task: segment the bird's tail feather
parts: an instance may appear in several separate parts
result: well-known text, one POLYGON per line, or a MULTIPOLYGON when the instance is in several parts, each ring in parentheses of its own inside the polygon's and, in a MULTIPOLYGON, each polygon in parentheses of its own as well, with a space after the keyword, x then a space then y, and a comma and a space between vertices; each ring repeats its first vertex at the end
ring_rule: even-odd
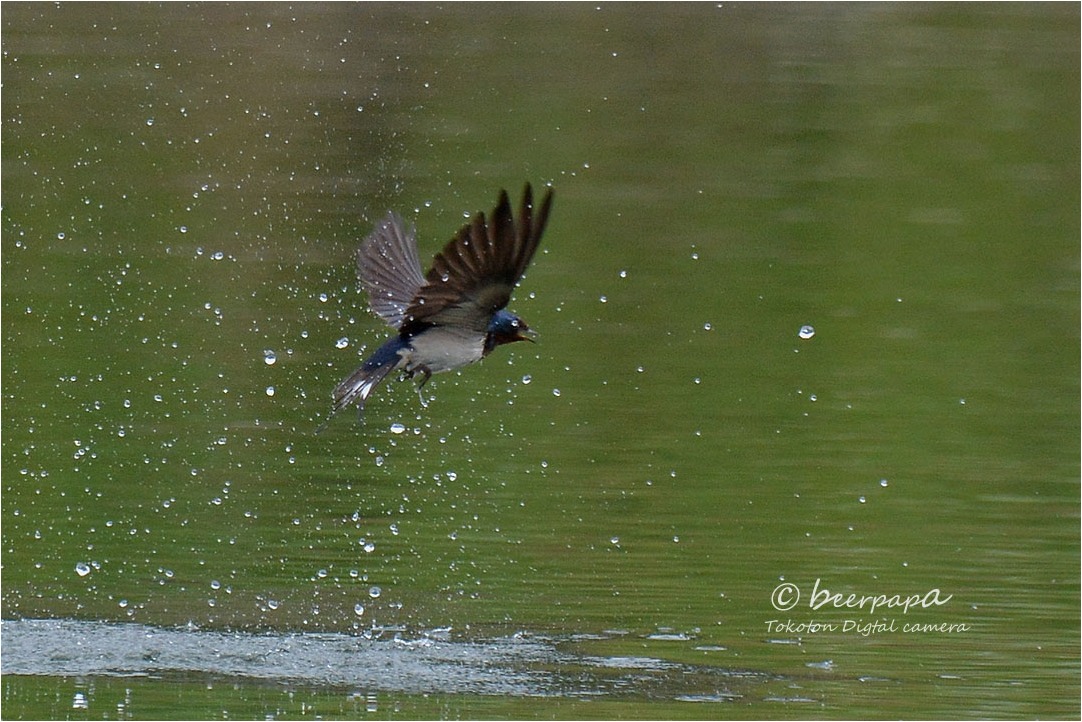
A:
POLYGON ((363 411, 365 402, 371 393, 395 367, 400 358, 396 354, 392 354, 388 357, 382 357, 378 354, 366 362, 338 385, 334 391, 334 404, 328 416, 315 432, 318 433, 324 430, 336 413, 359 399, 358 410, 359 416, 363 418, 363 411))

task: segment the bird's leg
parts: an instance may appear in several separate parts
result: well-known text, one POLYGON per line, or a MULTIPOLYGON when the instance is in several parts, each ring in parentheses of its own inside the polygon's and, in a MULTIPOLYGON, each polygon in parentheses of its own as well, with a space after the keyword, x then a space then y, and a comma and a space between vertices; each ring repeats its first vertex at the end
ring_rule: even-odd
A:
POLYGON ((426 366, 421 365, 417 367, 413 372, 413 375, 421 374, 421 379, 417 386, 417 390, 422 407, 427 408, 428 404, 422 392, 422 388, 432 376, 431 370, 426 366))

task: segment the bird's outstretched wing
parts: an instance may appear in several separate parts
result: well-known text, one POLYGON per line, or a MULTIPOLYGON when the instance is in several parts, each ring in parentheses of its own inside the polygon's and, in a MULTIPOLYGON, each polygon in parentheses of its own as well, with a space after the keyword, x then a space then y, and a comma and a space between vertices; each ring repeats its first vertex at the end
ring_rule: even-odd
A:
POLYGON ((414 228, 405 226, 401 217, 392 212, 364 239, 357 252, 357 268, 358 276, 368 294, 370 309, 393 328, 398 329, 406 317, 406 311, 425 282, 419 261, 414 228))
POLYGON ((501 191, 498 203, 488 219, 480 212, 438 253, 423 285, 405 311, 403 333, 429 325, 454 325, 485 334, 492 314, 508 305, 513 288, 521 278, 535 253, 545 227, 552 200, 551 189, 547 192, 538 209, 534 207, 531 186, 526 184, 516 223, 506 191, 501 191))

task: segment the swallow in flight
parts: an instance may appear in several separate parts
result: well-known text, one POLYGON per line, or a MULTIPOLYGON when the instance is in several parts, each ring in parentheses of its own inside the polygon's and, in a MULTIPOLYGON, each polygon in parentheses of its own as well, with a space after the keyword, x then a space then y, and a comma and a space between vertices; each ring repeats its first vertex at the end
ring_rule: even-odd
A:
POLYGON ((536 251, 552 204, 552 190, 548 190, 537 208, 534 204, 531 186, 527 184, 515 219, 506 191, 501 191, 497 205, 488 217, 478 212, 435 257, 430 271, 422 275, 413 225, 407 227, 401 217, 391 211, 362 242, 357 253, 357 275, 367 293, 371 310, 397 332, 334 389, 334 405, 330 416, 356 401, 361 414, 367 398, 390 372, 400 370, 405 378, 420 377, 418 392, 433 374, 450 371, 480 360, 502 344, 529 340, 527 323, 505 308, 536 251))

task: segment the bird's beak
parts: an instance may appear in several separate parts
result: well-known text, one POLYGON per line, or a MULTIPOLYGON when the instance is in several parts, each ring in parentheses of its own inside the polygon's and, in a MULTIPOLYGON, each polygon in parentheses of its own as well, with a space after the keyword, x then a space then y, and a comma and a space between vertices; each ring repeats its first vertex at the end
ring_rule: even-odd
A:
POLYGON ((519 331, 515 338, 516 341, 527 341, 533 343, 535 342, 535 337, 538 335, 537 332, 532 329, 527 329, 523 331, 519 331))

